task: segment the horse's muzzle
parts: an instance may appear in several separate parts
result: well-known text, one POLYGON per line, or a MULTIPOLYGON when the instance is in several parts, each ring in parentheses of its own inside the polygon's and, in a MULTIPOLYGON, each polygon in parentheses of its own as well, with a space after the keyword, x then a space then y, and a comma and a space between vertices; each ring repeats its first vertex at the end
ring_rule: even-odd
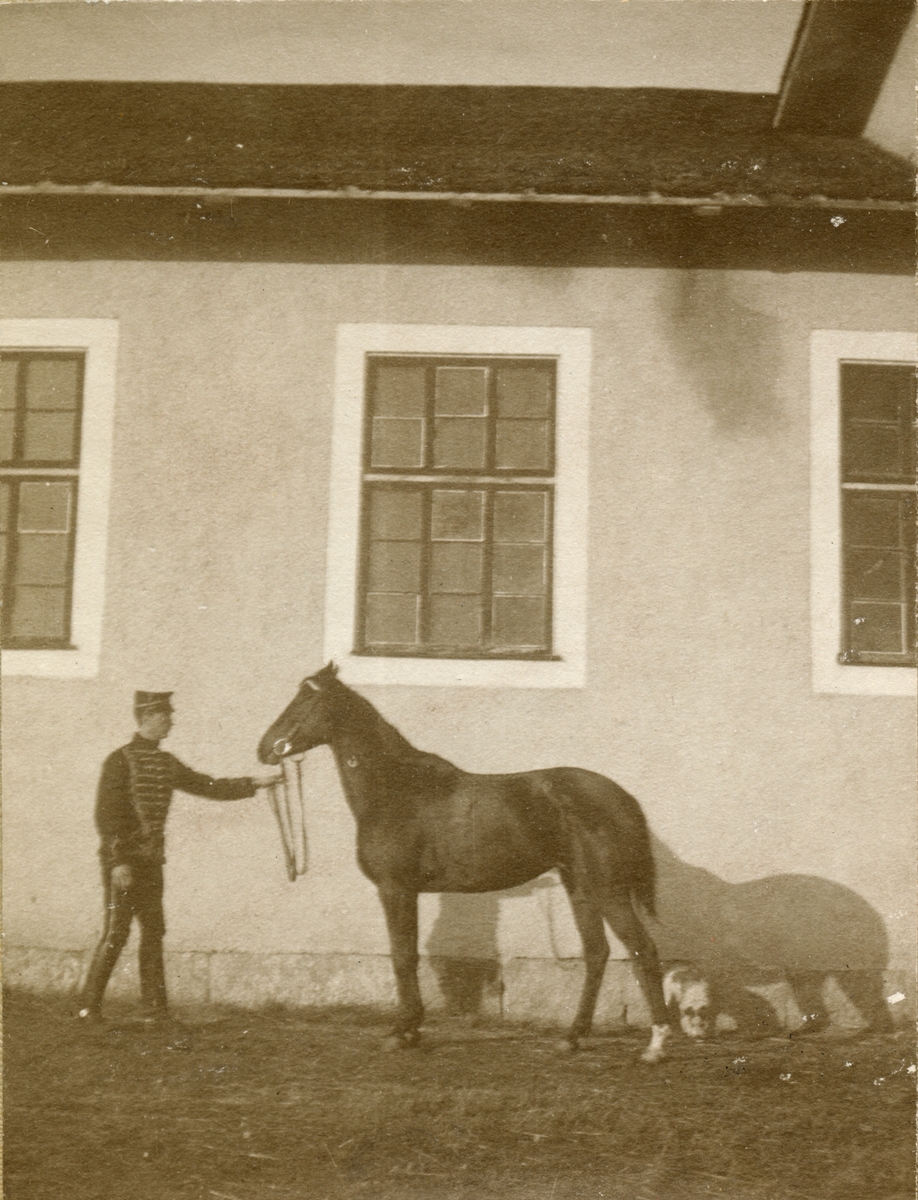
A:
POLYGON ((271 748, 271 753, 279 760, 288 755, 292 749, 292 744, 287 738, 280 738, 274 742, 271 748))

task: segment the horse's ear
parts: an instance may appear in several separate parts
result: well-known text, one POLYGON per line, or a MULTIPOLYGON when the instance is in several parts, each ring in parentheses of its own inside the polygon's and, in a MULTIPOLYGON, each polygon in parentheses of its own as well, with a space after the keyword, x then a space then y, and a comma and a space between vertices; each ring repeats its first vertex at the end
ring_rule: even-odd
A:
POLYGON ((326 666, 325 671, 333 676, 337 676, 339 669, 337 665, 332 661, 330 660, 326 666))

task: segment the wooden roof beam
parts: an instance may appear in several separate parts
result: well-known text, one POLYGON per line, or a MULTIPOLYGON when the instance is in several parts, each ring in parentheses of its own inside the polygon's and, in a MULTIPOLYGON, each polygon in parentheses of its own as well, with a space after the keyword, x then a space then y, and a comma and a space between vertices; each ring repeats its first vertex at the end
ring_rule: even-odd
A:
POLYGON ((816 136, 859 137, 864 131, 914 7, 914 0, 807 0, 787 64, 772 125, 783 132, 816 136))

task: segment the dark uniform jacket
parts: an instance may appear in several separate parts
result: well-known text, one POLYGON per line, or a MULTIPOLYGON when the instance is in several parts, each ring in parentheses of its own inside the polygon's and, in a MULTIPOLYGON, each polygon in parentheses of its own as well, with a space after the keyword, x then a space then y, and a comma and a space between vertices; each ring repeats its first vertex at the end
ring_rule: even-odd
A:
POLYGON ((164 831, 173 789, 214 800, 235 800, 253 796, 255 790, 252 778, 215 779, 191 770, 170 753, 159 748, 159 744, 135 734, 131 742, 115 751, 105 760, 98 787, 95 817, 101 840, 100 855, 104 863, 111 866, 138 861, 164 863, 164 831))

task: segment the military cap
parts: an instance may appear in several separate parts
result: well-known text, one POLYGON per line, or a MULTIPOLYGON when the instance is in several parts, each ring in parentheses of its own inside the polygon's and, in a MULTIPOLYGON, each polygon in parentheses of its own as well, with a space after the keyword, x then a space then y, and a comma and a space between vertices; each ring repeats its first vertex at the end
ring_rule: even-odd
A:
POLYGON ((160 711, 173 712, 173 707, 171 701, 172 692, 161 692, 135 691, 134 702, 134 709, 135 713, 160 711))

